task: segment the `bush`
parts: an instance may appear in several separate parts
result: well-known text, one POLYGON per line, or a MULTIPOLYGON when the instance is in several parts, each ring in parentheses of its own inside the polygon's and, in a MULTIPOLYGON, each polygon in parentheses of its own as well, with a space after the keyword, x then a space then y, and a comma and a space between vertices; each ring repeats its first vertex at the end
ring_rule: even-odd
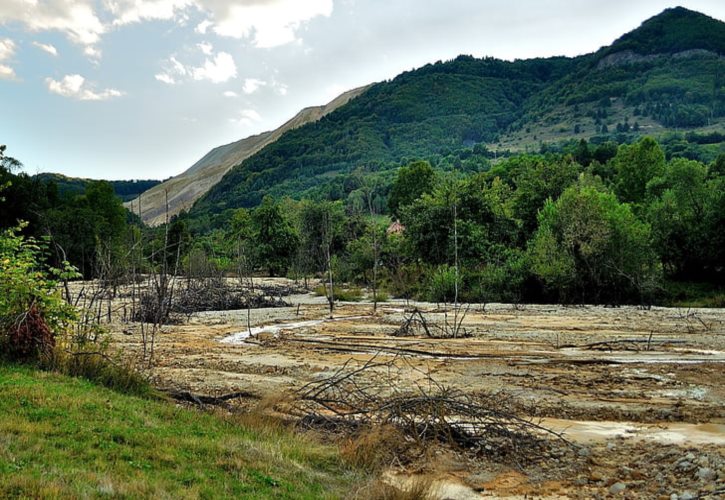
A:
POLYGON ((75 310, 62 299, 58 290, 58 279, 78 276, 77 271, 65 262, 63 269, 47 268, 43 263, 46 251, 45 243, 21 236, 20 232, 26 225, 0 232, 0 348, 10 359, 27 360, 37 359, 51 352, 55 344, 55 336, 66 329, 76 318, 75 310))
POLYGON ((51 354, 55 346, 55 337, 38 309, 37 305, 33 303, 28 311, 15 321, 10 323, 7 333, 8 349, 8 353, 13 357, 17 359, 25 359, 37 356, 43 357, 51 354))
MULTIPOLYGON (((390 298, 388 293, 384 290, 378 289, 376 293, 377 302, 387 302, 390 298)), ((371 300, 373 299, 372 292, 372 290, 369 295, 369 299, 371 300)))
POLYGON ((404 435, 393 426, 383 425, 382 426, 366 427, 360 430, 354 435, 345 440, 340 447, 341 455, 346 461, 357 469, 361 469, 370 472, 376 472, 391 466, 409 447, 404 435))
POLYGON ((65 262, 63 269, 48 268, 44 264, 46 249, 45 243, 20 235, 21 226, 0 233, 0 354, 11 361, 33 362, 42 368, 56 371, 73 376, 79 376, 116 390, 137 394, 147 394, 151 392, 148 382, 127 362, 112 359, 107 355, 107 344, 89 341, 89 338, 97 338, 97 329, 93 328, 93 335, 72 331, 77 315, 75 309, 62 298, 59 291, 59 280, 78 277, 77 271, 65 262))
MULTIPOLYGON (((456 268, 447 265, 443 265, 438 267, 430 277, 428 281, 428 300, 432 302, 442 302, 446 303, 455 301, 456 289, 456 268)), ((459 286, 462 278, 459 273, 458 280, 459 286)))

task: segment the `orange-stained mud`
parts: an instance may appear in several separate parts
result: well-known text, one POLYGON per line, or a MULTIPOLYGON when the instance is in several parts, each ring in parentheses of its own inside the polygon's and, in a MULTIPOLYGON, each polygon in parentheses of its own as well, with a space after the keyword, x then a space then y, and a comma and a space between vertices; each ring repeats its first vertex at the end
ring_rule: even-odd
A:
MULTIPOLYGON (((429 323, 443 325, 447 316, 433 304, 382 303, 374 316, 370 303, 346 303, 339 306, 330 322, 324 298, 300 295, 291 297, 292 308, 251 310, 252 336, 247 329, 247 311, 200 313, 187 324, 164 327, 156 340, 153 374, 156 385, 208 395, 245 391, 264 397, 295 389, 341 366, 350 358, 366 360, 375 355, 381 358, 404 355, 410 364, 431 374, 439 382, 468 391, 506 391, 531 408, 532 415, 586 449, 569 461, 561 457, 539 468, 523 469, 461 458, 441 464, 433 460, 422 473, 435 475, 440 497, 577 498, 607 497, 660 498, 717 495, 725 486, 725 310, 645 309, 632 308, 488 305, 471 307, 462 324, 469 338, 392 337, 412 306, 422 309, 429 323)), ((139 325, 118 322, 112 326, 114 346, 128 354, 140 354, 142 346, 139 325)), ((403 484, 410 471, 397 470, 389 474, 389 482, 403 484)))

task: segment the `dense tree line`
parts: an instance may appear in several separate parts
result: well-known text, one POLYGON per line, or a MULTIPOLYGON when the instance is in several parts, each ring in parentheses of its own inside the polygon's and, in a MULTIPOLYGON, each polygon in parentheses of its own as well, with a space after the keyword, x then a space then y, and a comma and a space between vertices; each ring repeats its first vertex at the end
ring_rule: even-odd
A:
POLYGON ((656 141, 647 137, 631 144, 577 142, 556 152, 515 156, 491 164, 484 149, 470 154, 486 168, 459 169, 461 156, 449 157, 446 169, 434 168, 429 162, 417 160, 397 168, 394 176, 381 176, 377 170, 361 168, 340 180, 348 194, 340 199, 302 199, 265 197, 257 207, 231 210, 226 224, 211 231, 195 229, 186 215, 173 219, 167 228, 143 228, 122 206, 108 183, 90 184, 83 195, 59 196, 51 185, 11 172, 17 165, 5 156, 0 182, 6 202, 1 205, 3 226, 14 227, 18 220, 30 220, 31 235, 51 238, 56 261, 70 260, 86 277, 123 275, 131 265, 140 272, 163 262, 167 268, 193 276, 226 273, 249 277, 255 274, 285 275, 302 279, 312 276, 379 289, 395 296, 450 301, 453 285, 459 285, 460 299, 474 301, 538 301, 620 303, 668 302, 671 283, 709 283, 710 288, 722 287, 725 273, 725 154, 710 164, 684 158, 670 158, 656 141))
POLYGON ((589 144, 582 140, 568 152, 518 156, 501 161, 484 171, 437 170, 423 160, 400 167, 389 185, 379 184, 372 190, 387 194, 387 217, 371 216, 355 195, 335 202, 266 197, 258 208, 235 210, 231 225, 201 239, 218 269, 231 268, 234 251, 215 249, 212 241, 235 242, 242 233, 257 270, 298 276, 325 275, 331 266, 335 279, 372 286, 374 265, 380 265, 376 278, 393 295, 434 300, 450 299, 454 255, 458 255, 461 296, 466 300, 586 302, 607 303, 649 303, 669 300, 667 288, 672 281, 709 283, 715 288, 722 286, 725 275, 725 243, 722 230, 725 198, 724 155, 709 165, 682 158, 668 159, 658 142, 647 137, 631 144, 589 144), (386 227, 399 218, 401 226, 386 227))
POLYGON ((138 219, 125 210, 111 183, 104 181, 85 181, 82 191, 72 190, 61 191, 56 183, 41 176, 30 176, 18 170, 22 163, 8 156, 3 156, 0 168, 0 185, 6 186, 3 192, 4 202, 0 204, 0 228, 7 229, 16 227, 22 221, 24 236, 50 240, 52 244, 50 250, 51 260, 56 266, 67 259, 87 277, 98 276, 101 266, 122 267, 127 259, 126 243, 132 228, 129 222, 134 221, 138 226, 138 219))
MULTIPOLYGON (((47 173, 41 173, 32 177, 46 184, 51 183, 55 185, 59 195, 63 196, 68 195, 79 195, 83 194, 88 186, 92 185, 94 181, 88 179, 67 177, 59 174, 47 173)), ((159 180, 115 180, 113 181, 108 181, 112 187, 115 195, 125 202, 134 199, 144 192, 161 183, 159 180)))

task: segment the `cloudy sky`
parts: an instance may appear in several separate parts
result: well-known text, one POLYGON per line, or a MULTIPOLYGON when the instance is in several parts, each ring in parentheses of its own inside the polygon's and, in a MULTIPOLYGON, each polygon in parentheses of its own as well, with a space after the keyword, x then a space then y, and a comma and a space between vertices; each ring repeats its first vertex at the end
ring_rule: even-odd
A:
POLYGON ((510 59, 587 53, 607 44, 667 7, 681 5, 724 20, 725 4, 722 0, 365 0, 0 0, 0 144, 8 144, 8 153, 25 163, 27 172, 52 171, 68 175, 107 179, 164 178, 183 172, 211 148, 278 126, 305 106, 323 104, 345 90, 392 77, 405 70, 464 54, 510 59))

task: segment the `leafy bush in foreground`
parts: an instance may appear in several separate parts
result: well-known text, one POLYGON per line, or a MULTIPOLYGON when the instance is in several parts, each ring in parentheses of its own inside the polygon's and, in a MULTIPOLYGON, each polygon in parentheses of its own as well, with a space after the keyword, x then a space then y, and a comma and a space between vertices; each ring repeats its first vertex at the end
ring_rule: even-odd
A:
POLYGON ((0 342, 1 352, 14 359, 32 359, 44 354, 50 354, 55 346, 55 337, 57 333, 64 330, 76 317, 74 309, 63 300, 58 289, 58 279, 75 276, 74 268, 68 266, 64 269, 46 268, 43 263, 46 245, 31 238, 26 238, 20 234, 21 227, 6 230, 0 234, 0 342))

